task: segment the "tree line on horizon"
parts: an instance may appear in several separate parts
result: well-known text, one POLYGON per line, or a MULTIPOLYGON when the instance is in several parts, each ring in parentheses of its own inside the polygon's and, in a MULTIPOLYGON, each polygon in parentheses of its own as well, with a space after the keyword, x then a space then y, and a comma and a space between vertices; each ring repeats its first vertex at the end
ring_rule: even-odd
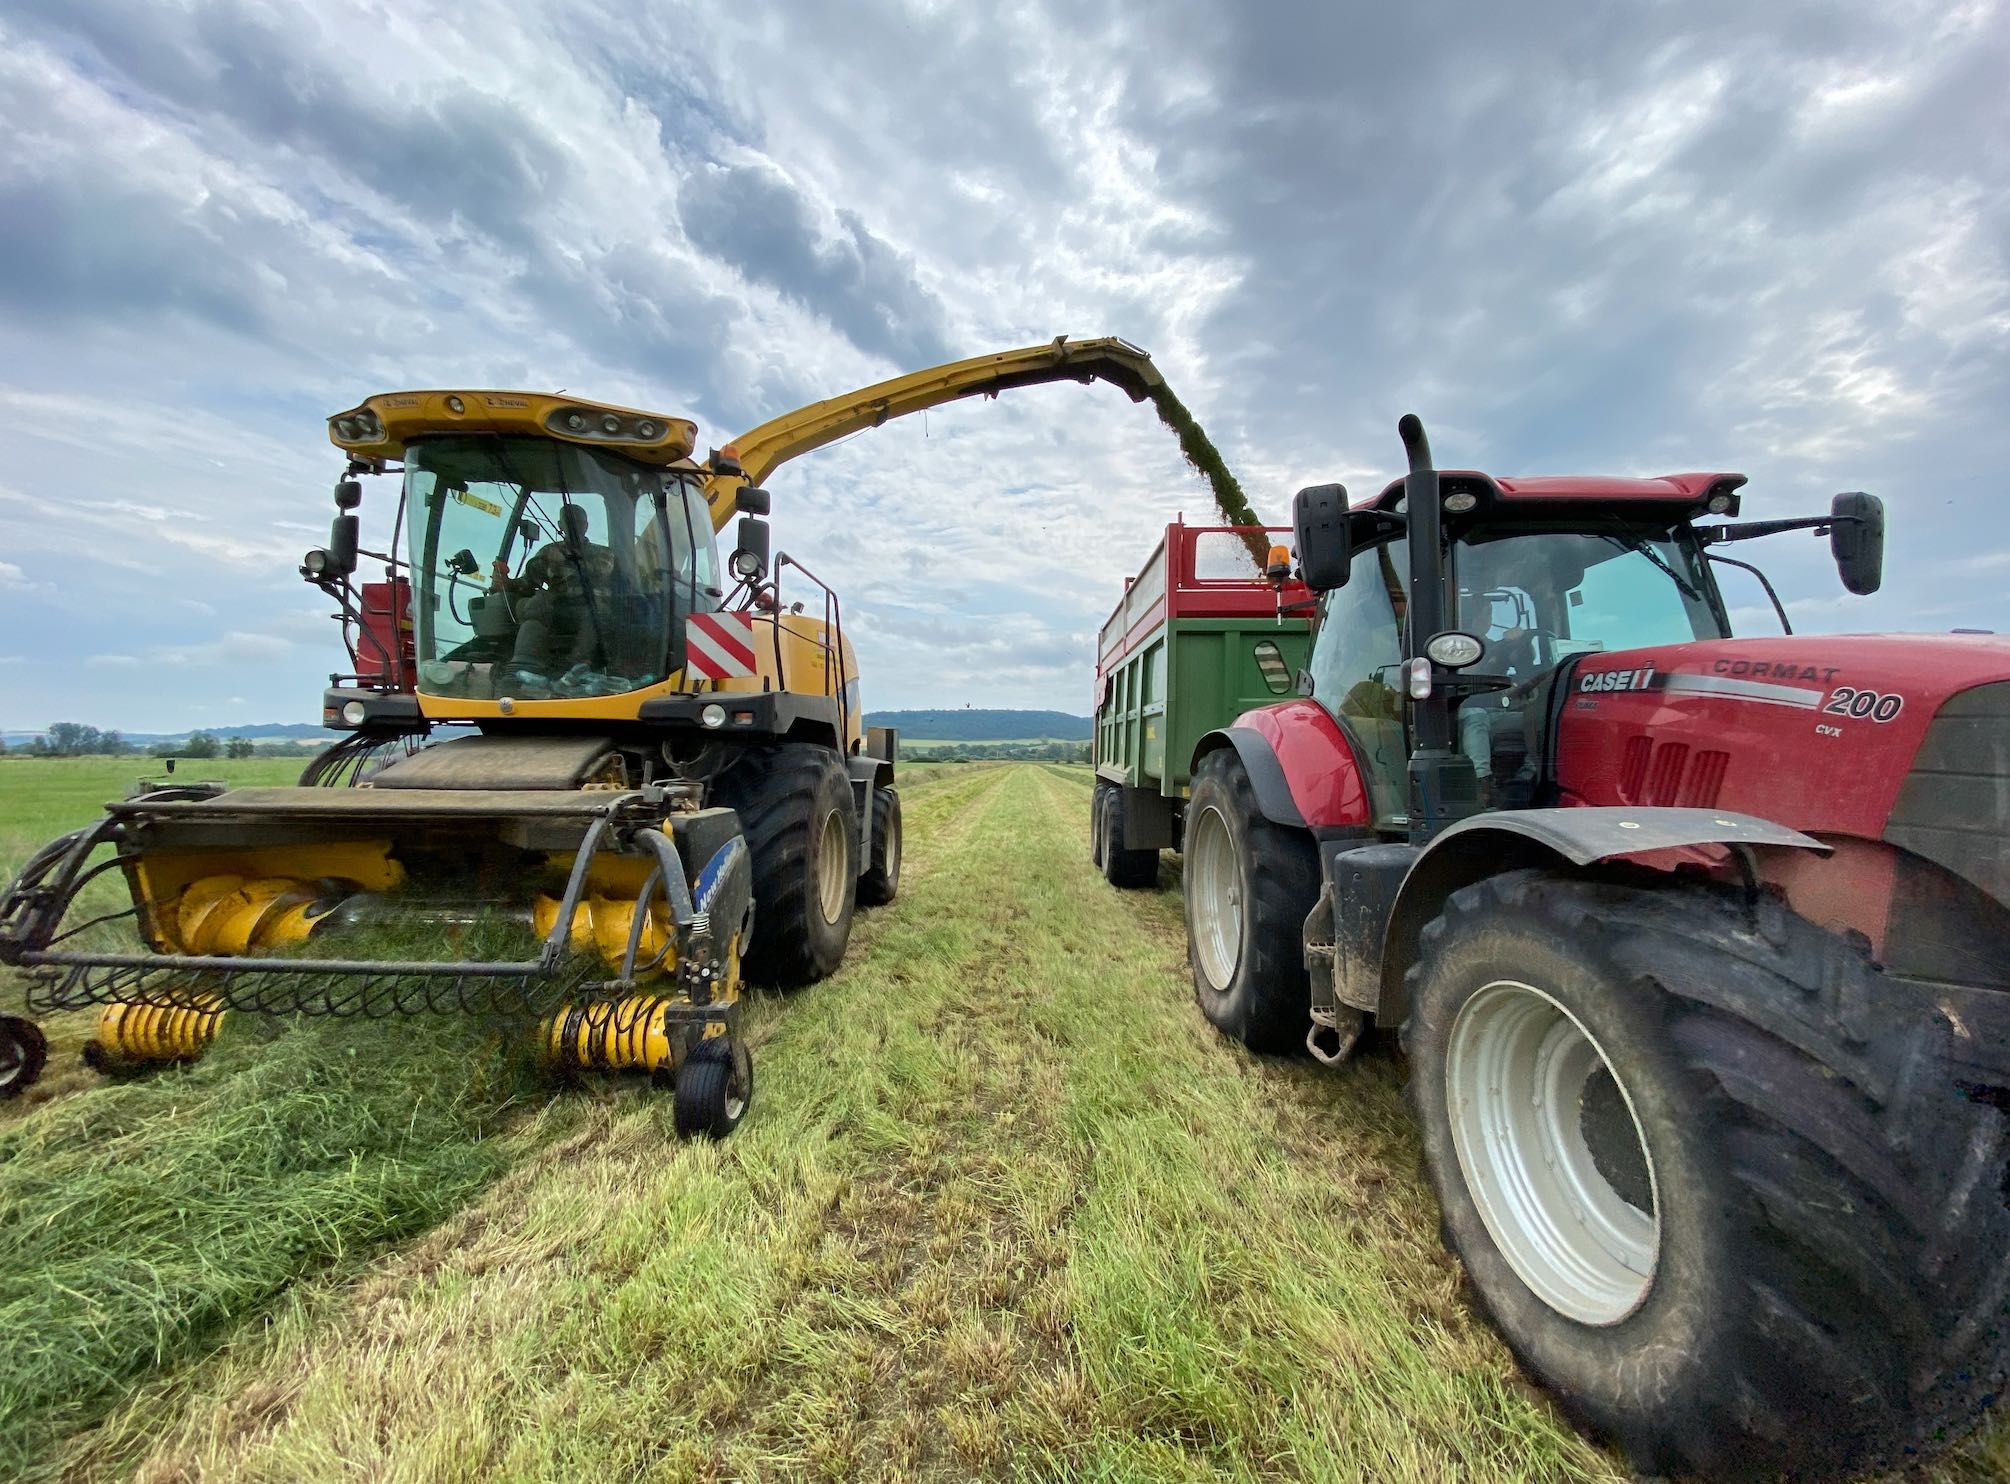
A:
POLYGON ((313 756, 326 745, 318 741, 291 742, 262 746, 247 737, 198 731, 179 741, 162 741, 144 745, 126 739, 118 729, 101 729, 81 723, 59 722, 51 724, 42 735, 10 748, 0 738, 0 755, 30 758, 75 758, 93 756, 144 756, 198 759, 313 756))

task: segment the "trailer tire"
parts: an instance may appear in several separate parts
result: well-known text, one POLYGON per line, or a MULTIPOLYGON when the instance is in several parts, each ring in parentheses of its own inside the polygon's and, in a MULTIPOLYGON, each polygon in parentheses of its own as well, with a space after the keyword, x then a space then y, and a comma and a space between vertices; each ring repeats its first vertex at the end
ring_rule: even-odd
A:
POLYGON ((1091 806, 1090 839, 1090 861, 1099 872, 1104 866, 1105 831, 1107 800, 1114 786, 1098 778, 1093 787, 1091 806))
POLYGON ((1155 849, 1132 849, 1125 846, 1122 788, 1112 785, 1104 799, 1102 838, 1102 867, 1105 878, 1112 886, 1128 890, 1156 888, 1159 877, 1159 851, 1155 849))
POLYGON ((753 1095, 752 1056, 744 1040, 713 1037, 701 1040, 675 1073, 673 1099, 673 1122, 679 1138, 707 1137, 717 1140, 727 1137, 743 1119, 753 1095))
POLYGON ((2010 1232, 2002 1091, 1957 1087, 1948 1058, 1955 1027, 1924 994, 1885 980, 1860 947, 1791 913, 1777 899, 1700 886, 1648 886, 1520 870, 1461 889, 1424 931, 1403 1038, 1413 1073, 1409 1091, 1447 1244, 1463 1261, 1479 1301, 1522 1364, 1580 1424, 1618 1444, 1639 1471, 1711 1478, 1832 1477, 1903 1464, 1966 1433, 2002 1386, 2009 1344, 2010 1232))
POLYGON ((44 1034, 33 1020, 9 1014, 0 1014, 0 1100, 10 1099, 21 1094, 38 1080, 46 1064, 47 1044, 44 1034))
POLYGON ((1258 1052, 1291 1055, 1303 1049, 1310 1026, 1310 983, 1301 951, 1303 925, 1318 899, 1320 876, 1316 845, 1308 833, 1272 822, 1262 814, 1244 764, 1232 748, 1209 753, 1196 771, 1186 811, 1183 845, 1183 897, 1196 999, 1204 1016, 1223 1032, 1258 1052))
POLYGON ((712 801, 736 811, 750 854, 755 910, 751 942, 742 953, 742 972, 754 983, 782 989, 800 987, 828 977, 839 966, 848 943, 857 889, 857 832, 851 783, 839 755, 829 747, 804 742, 752 748, 717 779, 712 801))
POLYGON ((858 881, 857 900, 860 906, 878 906, 891 903, 898 894, 903 851, 901 806, 898 792, 890 788, 875 788, 872 793, 873 825, 869 867, 858 881))

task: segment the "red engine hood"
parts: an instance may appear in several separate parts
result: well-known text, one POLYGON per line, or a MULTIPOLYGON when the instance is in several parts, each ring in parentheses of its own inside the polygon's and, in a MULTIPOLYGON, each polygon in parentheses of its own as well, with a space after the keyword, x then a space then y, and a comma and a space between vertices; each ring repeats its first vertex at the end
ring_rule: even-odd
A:
POLYGON ((2010 638, 1960 635, 1810 635, 1706 642, 1587 656, 1572 674, 1557 733, 1557 778, 1569 801, 1588 804, 1689 805, 1751 813, 1811 833, 1878 837, 1933 715, 1950 696, 1977 686, 2010 680, 2010 638))

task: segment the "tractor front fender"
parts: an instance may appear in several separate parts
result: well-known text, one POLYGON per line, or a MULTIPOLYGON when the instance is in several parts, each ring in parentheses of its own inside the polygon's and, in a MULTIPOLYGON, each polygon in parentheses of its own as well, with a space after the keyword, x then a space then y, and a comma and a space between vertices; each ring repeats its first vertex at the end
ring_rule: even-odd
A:
POLYGON ((1666 807, 1572 807, 1503 811, 1472 816, 1450 826, 1426 847, 1403 878, 1383 937, 1378 1022, 1393 1029, 1407 1018, 1409 1008, 1405 976, 1416 960, 1423 927, 1438 915, 1450 894, 1486 877, 1521 869, 1580 869, 1643 853, 1707 845, 1786 848, 1828 852, 1831 847, 1806 834, 1758 817, 1718 810, 1666 807))
POLYGON ((1245 712, 1231 726, 1206 733, 1197 743, 1191 761, 1195 770, 1209 753, 1232 746, 1244 765, 1264 817, 1277 824, 1314 830, 1366 830, 1372 817, 1363 775, 1347 737, 1327 710, 1310 700, 1296 700, 1245 712))

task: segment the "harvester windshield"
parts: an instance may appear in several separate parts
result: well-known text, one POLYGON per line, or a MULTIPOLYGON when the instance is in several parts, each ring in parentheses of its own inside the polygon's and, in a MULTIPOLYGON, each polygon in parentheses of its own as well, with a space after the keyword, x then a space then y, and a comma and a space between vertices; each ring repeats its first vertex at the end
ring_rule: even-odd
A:
POLYGON ((601 450, 535 437, 442 436, 411 443, 405 454, 419 690, 438 695, 482 699, 509 696, 530 699, 616 694, 662 682, 681 665, 683 620, 691 613, 716 610, 722 594, 711 520, 696 474, 644 465, 601 450))

